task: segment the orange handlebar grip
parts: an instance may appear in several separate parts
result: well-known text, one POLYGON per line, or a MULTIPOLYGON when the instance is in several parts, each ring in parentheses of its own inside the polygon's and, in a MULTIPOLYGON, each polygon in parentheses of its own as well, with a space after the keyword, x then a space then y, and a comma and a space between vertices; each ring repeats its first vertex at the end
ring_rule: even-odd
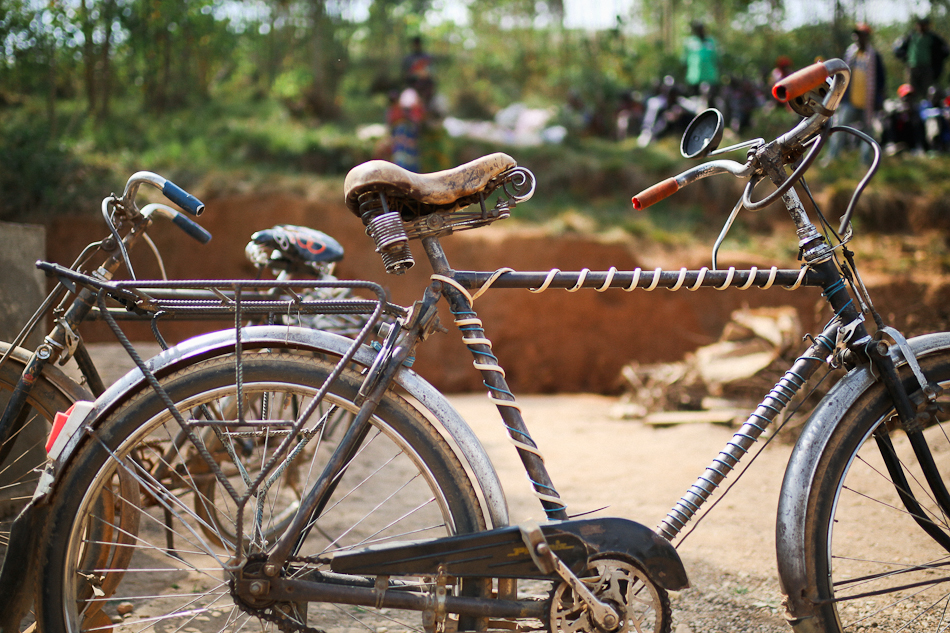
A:
POLYGON ((780 102, 785 103, 821 85, 829 75, 824 63, 819 62, 795 72, 776 83, 772 90, 773 97, 780 102))
POLYGON ((677 192, 680 187, 675 178, 670 178, 656 184, 640 193, 632 198, 632 203, 635 210, 642 210, 677 192))

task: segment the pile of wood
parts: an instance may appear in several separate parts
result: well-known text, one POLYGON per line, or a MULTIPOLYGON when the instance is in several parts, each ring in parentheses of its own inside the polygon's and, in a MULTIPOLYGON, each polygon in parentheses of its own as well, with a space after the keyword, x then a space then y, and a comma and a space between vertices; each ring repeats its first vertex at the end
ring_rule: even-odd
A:
POLYGON ((803 349, 801 327, 796 311, 790 307, 744 309, 733 312, 720 340, 713 344, 702 347, 690 354, 681 362, 645 365, 634 362, 625 366, 621 373, 626 385, 626 391, 615 412, 619 418, 640 419, 649 424, 662 425, 696 422, 732 424, 744 422, 748 414, 791 365, 796 355, 803 349))

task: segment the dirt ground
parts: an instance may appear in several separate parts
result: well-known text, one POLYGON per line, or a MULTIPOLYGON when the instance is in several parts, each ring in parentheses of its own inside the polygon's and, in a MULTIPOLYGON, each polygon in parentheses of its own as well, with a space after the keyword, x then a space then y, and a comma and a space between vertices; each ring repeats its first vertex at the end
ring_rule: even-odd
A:
MULTIPOLYGON (((616 419, 611 413, 617 402, 615 398, 584 394, 518 397, 526 422, 545 457, 551 476, 572 515, 602 509, 594 516, 619 516, 655 527, 732 436, 732 429, 719 425, 693 424, 654 429, 639 422, 616 419)), ((791 446, 772 443, 711 514, 678 547, 693 586, 673 597, 675 633, 730 631, 790 631, 782 616, 781 599, 775 567, 774 522, 779 490, 791 446)), ((513 523, 530 518, 538 520, 544 518, 515 452, 505 434, 492 405, 482 394, 465 394, 449 398, 485 444, 505 487, 513 523)))
MULTIPOLYGON (((635 421, 617 419, 611 412, 618 402, 616 398, 585 394, 518 397, 526 422, 545 457, 551 476, 572 515, 598 510, 594 516, 619 516, 654 528, 733 434, 729 427, 707 424, 690 424, 656 429, 635 421)), ((693 586, 672 596, 675 633, 703 633, 789 630, 783 619, 775 565, 774 522, 778 494, 790 446, 774 442, 756 460, 748 474, 738 479, 734 489, 679 547, 693 586)), ((528 519, 543 520, 543 512, 533 495, 515 451, 508 441, 495 410, 484 394, 461 394, 449 396, 452 403, 475 430, 495 464, 507 494, 512 524, 528 519)), ((111 382, 133 364, 115 344, 95 344, 91 349, 98 366, 107 368, 105 379, 111 382)), ((157 346, 145 346, 139 351, 147 356, 158 352, 157 346)))

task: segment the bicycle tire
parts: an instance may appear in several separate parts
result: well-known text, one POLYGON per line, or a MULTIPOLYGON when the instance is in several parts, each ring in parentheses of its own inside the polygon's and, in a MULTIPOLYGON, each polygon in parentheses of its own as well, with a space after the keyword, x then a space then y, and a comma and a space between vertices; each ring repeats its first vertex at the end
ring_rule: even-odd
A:
MULTIPOLYGON (((11 527, 14 519, 31 498, 39 478, 39 470, 46 461, 45 443, 57 412, 67 410, 76 399, 93 399, 80 385, 59 386, 42 374, 36 381, 28 397, 25 412, 25 424, 17 434, 8 440, 10 448, 0 465, 0 565, 4 560, 11 527)), ((4 410, 29 358, 27 350, 15 350, 0 368, 0 411, 4 410)), ((8 344, 0 343, 0 356, 10 348, 8 344)))
MULTIPOLYGON (((803 558, 809 584, 805 594, 815 600, 816 629, 834 633, 864 629, 880 631, 936 631, 950 625, 950 576, 946 571, 950 554, 921 528, 904 506, 883 461, 881 448, 875 436, 885 430, 907 479, 907 489, 915 495, 927 517, 946 533, 950 533, 948 518, 936 504, 884 387, 879 383, 859 398, 846 412, 829 436, 808 486, 803 529, 805 550, 803 558)), ((938 398, 942 406, 924 433, 945 482, 950 476, 950 394, 945 393, 938 398)), ((918 359, 928 380, 950 389, 950 350, 941 350, 918 359)), ((910 393, 921 388, 906 365, 900 374, 910 393)))
MULTIPOLYGON (((151 390, 142 391, 105 421, 83 443, 64 472, 53 498, 44 539, 38 613, 40 630, 76 631, 127 622, 137 630, 167 627, 205 630, 239 630, 243 619, 257 620, 234 603, 222 565, 232 554, 204 535, 193 500, 203 475, 190 460, 197 449, 167 426, 176 424, 151 390), (135 509, 139 525, 130 539, 125 518, 111 518, 126 508, 135 509), (139 485, 127 492, 116 490, 118 472, 133 473, 139 485), (160 498, 172 509, 170 542, 165 527, 165 511, 156 500, 160 498), (132 612, 120 616, 118 604, 127 604, 132 612), (120 555, 129 552, 130 560, 115 564, 120 555), (93 583, 102 591, 96 597, 93 583)), ((307 537, 299 554, 309 556, 394 540, 485 530, 485 521, 474 488, 458 458, 436 429, 403 398, 389 391, 376 409, 371 433, 340 479, 330 502, 307 537)), ((246 398, 262 392, 312 396, 332 369, 332 364, 316 357, 265 352, 244 354, 242 365, 246 398)), ((234 357, 218 357, 199 362, 163 379, 163 384, 178 406, 194 412, 199 403, 213 407, 215 399, 234 397, 234 357)), ((360 623, 375 629, 414 618, 408 628, 422 630, 420 614, 329 604, 310 604, 307 626, 339 632, 360 623)), ((325 401, 350 412, 362 378, 349 368, 331 387, 325 401)), ((263 518, 252 532, 261 537, 270 516, 280 514, 282 487, 278 482, 259 505, 263 518)), ((327 445, 320 443, 299 471, 310 484, 318 474, 327 445)), ((216 513, 236 520, 235 508, 222 488, 218 492, 216 513)), ((227 478, 238 488, 242 479, 233 463, 227 478)), ((296 561, 295 574, 324 566, 296 561)), ((283 419, 272 408, 269 419, 283 419)), ((258 543, 264 550, 273 543, 258 543)))

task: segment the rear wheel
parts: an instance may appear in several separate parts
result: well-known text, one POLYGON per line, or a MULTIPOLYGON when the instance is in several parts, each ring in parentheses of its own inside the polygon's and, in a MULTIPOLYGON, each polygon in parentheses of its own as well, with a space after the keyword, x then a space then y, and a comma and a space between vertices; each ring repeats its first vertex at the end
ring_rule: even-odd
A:
MULTIPOLYGON (((938 502, 883 387, 877 386, 855 403, 832 432, 812 480, 804 529, 806 547, 812 549, 805 557, 813 587, 805 594, 814 597, 824 631, 943 631, 950 626, 950 520, 938 502), (937 537, 925 531, 904 504, 901 493, 915 497, 921 517, 937 537), (893 467, 890 471, 883 455, 892 454, 906 483, 901 483, 893 467)), ((919 359, 927 379, 947 389, 940 398, 924 434, 943 482, 950 482, 950 352, 942 351, 919 359)), ((920 389, 907 367, 902 370, 903 382, 910 392, 920 389)))
MULTIPOLYGON (((0 451, 3 456, 0 462, 0 564, 5 557, 11 526, 16 517, 33 495, 39 476, 39 472, 46 460, 45 444, 57 412, 67 410, 78 397, 92 398, 78 385, 71 385, 69 389, 59 388, 42 375, 35 382, 22 417, 23 424, 15 435, 8 439, 0 451)), ((14 352, 0 368, 0 413, 4 410, 29 358, 27 350, 14 352)), ((10 348, 8 344, 0 343, 0 357, 10 348)))
MULTIPOLYGON (((308 626, 330 631, 391 628, 422 631, 421 613, 330 604, 275 604, 257 611, 246 604, 237 605, 229 586, 237 533, 244 534, 245 557, 268 551, 289 523, 290 511, 319 476, 341 433, 328 438, 322 433, 334 418, 350 419, 361 376, 347 369, 305 424, 303 436, 277 464, 264 487, 242 507, 226 488, 243 495, 287 434, 279 424, 306 408, 333 367, 326 360, 283 354, 245 354, 243 361, 244 403, 268 402, 266 408, 249 407, 244 417, 270 423, 254 427, 208 426, 208 418, 219 421, 236 396, 233 357, 205 360, 163 380, 170 396, 196 430, 197 446, 187 438, 150 389, 138 395, 100 424, 75 456, 57 488, 44 541, 47 545, 39 611, 43 630, 81 631, 107 626, 133 630, 240 630, 245 622, 267 628, 308 626), (138 484, 123 490, 121 473, 128 473, 138 484), (220 468, 227 485, 214 475, 208 457, 220 468)), ((399 396, 389 392, 376 410, 369 435, 344 470, 320 516, 313 520, 295 559, 284 572, 299 577, 327 567, 318 557, 369 545, 484 530, 482 512, 470 480, 451 448, 430 423, 399 396)))

